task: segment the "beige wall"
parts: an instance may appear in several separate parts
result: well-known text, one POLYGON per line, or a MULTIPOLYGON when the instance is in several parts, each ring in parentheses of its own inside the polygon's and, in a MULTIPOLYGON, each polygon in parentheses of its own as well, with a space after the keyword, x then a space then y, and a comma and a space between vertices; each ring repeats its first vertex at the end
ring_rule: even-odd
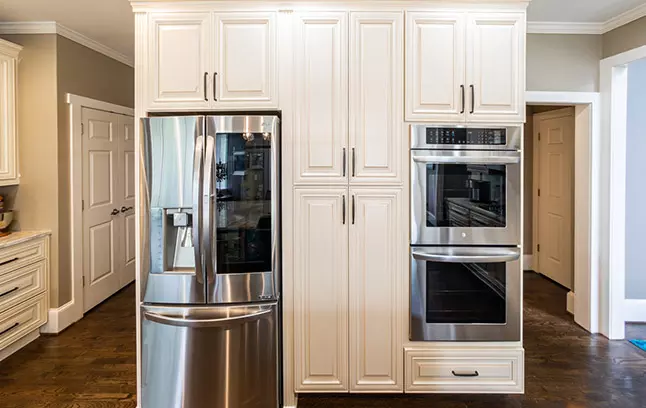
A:
POLYGON ((564 91, 595 92, 599 90, 599 64, 602 54, 602 40, 600 35, 565 35, 543 34, 527 34, 527 91, 564 91))
POLYGON ((50 302, 52 307, 59 305, 58 275, 59 229, 59 192, 57 186, 58 163, 57 124, 56 49, 56 35, 51 35, 2 35, 4 39, 23 46, 18 67, 18 81, 17 95, 19 166, 21 177, 20 184, 15 195, 14 207, 17 217, 17 228, 25 230, 36 229, 48 229, 52 231, 51 245, 50 302))
POLYGON ((69 148, 70 144, 69 121, 69 106, 66 102, 66 95, 69 93, 119 105, 134 108, 134 69, 128 66, 61 36, 58 36, 57 49, 58 119, 58 172, 60 253, 59 254, 60 283, 59 296, 61 305, 72 299, 71 274, 71 242, 70 203, 70 165, 69 148))
POLYGON ((607 33, 602 36, 603 48, 603 58, 605 58, 646 45, 646 17, 641 18, 607 33))

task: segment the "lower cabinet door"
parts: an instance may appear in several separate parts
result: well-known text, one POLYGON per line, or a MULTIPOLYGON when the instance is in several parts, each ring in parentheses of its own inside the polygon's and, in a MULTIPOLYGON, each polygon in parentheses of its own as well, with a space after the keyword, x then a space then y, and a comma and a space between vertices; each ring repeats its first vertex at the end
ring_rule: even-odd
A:
POLYGON ((348 392, 348 226, 349 222, 348 203, 348 189, 343 187, 326 188, 298 188, 294 190, 294 253, 294 328, 295 392, 348 392))
POLYGON ((402 255, 405 250, 402 223, 403 207, 401 201, 402 193, 400 188, 350 188, 350 271, 349 275, 350 323, 350 392, 403 392, 403 371, 402 334, 404 330, 402 314, 401 284, 406 260, 402 255))

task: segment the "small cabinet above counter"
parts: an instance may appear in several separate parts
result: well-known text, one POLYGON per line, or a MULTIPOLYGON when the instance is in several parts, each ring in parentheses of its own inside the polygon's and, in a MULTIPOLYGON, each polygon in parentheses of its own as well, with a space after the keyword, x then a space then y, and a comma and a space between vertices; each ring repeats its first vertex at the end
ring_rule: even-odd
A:
POLYGON ((15 185, 19 184, 18 155, 16 125, 16 90, 18 57, 22 47, 7 41, 0 39, 0 146, 3 146, 0 150, 0 186, 15 185))

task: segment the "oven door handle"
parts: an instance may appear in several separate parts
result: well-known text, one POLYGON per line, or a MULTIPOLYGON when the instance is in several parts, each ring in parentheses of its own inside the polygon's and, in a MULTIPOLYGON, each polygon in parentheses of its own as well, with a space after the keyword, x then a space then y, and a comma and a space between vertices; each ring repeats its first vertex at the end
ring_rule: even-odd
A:
POLYGON ((413 161, 417 163, 441 163, 464 164, 483 165, 492 164, 511 165, 520 163, 520 156, 495 156, 479 157, 457 156, 413 156, 413 161))
POLYGON ((419 252, 413 252, 412 255, 415 260, 436 262, 449 263, 503 263, 515 261, 520 258, 520 251, 517 249, 502 250, 497 253, 486 250, 479 252, 476 250, 471 253, 459 252, 461 253, 455 253, 451 251, 443 250, 419 252))

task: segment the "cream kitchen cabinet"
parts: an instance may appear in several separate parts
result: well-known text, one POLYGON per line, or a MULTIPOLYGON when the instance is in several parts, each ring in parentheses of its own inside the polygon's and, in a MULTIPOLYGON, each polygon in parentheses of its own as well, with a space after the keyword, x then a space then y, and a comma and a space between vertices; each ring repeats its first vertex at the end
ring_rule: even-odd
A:
POLYGON ((149 13, 149 46, 148 55, 150 67, 147 108, 152 111, 169 110, 221 110, 277 108, 276 51, 276 12, 248 12, 222 13, 200 12, 149 13))
POLYGON ((0 39, 0 146, 3 146, 0 150, 0 186, 13 185, 19 184, 18 157, 16 117, 16 96, 17 62, 19 54, 22 49, 21 46, 0 39))
POLYGON ((525 110, 525 32, 526 18, 524 12, 451 13, 439 12, 408 12, 407 18, 406 120, 449 123, 462 122, 480 123, 485 122, 523 122, 525 110))
POLYGON ((294 151, 294 183, 302 185, 323 184, 327 185, 368 184, 400 184, 402 180, 403 67, 403 12, 315 12, 297 14, 295 21, 295 114, 296 144, 294 151))

